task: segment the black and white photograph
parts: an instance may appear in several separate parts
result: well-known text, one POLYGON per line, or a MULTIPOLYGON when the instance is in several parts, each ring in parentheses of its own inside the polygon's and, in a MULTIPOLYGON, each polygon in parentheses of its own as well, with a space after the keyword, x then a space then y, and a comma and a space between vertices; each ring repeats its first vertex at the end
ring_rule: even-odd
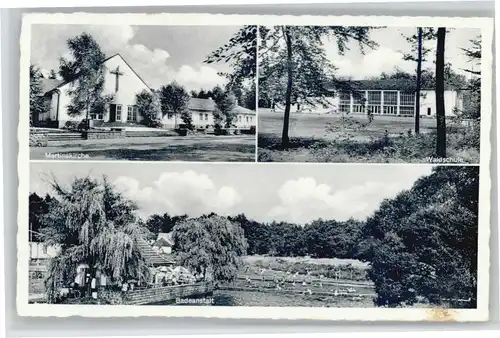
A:
POLYGON ((479 172, 478 166, 414 166, 398 165, 376 166, 353 165, 333 167, 308 165, 226 166, 219 164, 143 164, 45 162, 32 164, 30 173, 29 232, 25 234, 30 246, 29 302, 50 304, 207 305, 219 306, 330 307, 476 308, 477 299, 478 214, 479 172))
POLYGON ((158 26, 42 24, 31 26, 30 79, 29 89, 30 97, 30 159, 119 160, 167 161, 217 161, 232 162, 255 161, 256 142, 255 77, 256 43, 256 26, 158 26))
POLYGON ((381 163, 394 162, 413 163, 479 163, 480 145, 481 97, 481 30, 472 28, 416 27, 308 26, 260 26, 259 31, 260 44, 259 55, 259 95, 258 110, 259 116, 258 157, 261 162, 368 162, 381 163))

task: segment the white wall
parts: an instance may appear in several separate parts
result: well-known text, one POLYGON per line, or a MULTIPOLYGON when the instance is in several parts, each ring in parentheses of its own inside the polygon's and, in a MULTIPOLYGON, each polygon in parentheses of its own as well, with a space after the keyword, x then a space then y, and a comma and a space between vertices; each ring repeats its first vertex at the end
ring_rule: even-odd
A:
POLYGON ((44 259, 51 258, 57 256, 58 252, 59 252, 60 248, 51 246, 47 247, 44 246, 43 243, 35 242, 30 242, 30 258, 33 259, 44 259))
MULTIPOLYGON (((105 62, 106 69, 105 87, 104 85, 103 95, 113 94, 115 97, 112 103, 122 105, 121 122, 127 122, 127 107, 135 105, 136 101, 135 98, 137 94, 144 90, 151 92, 147 85, 142 81, 119 55, 118 55, 105 62), (110 72, 116 70, 117 66, 123 75, 119 76, 119 89, 117 93, 115 90, 116 76, 110 72)), ((104 118, 105 121, 109 121, 109 111, 104 118)))
POLYGON ((212 112, 204 111, 192 111, 192 120, 194 125, 198 128, 206 128, 207 125, 213 126, 214 124, 214 120, 212 112))
MULTIPOLYGON (((420 106, 420 116, 436 116, 436 98, 435 91, 431 90, 421 91, 420 106)), ((463 108, 463 103, 461 99, 456 91, 444 91, 445 107, 445 116, 451 116, 455 115, 453 112, 455 107, 460 110, 463 108)))
MULTIPOLYGON (((214 118, 212 112, 204 111, 192 111, 192 121, 196 128, 206 128, 206 125, 214 127, 214 118)), ((256 114, 249 114, 239 113, 235 118, 233 122, 238 128, 249 128, 256 125, 256 114)), ((172 114, 171 118, 169 120, 168 115, 163 116, 161 120, 164 127, 167 128, 175 128, 176 124, 178 125, 183 123, 179 115, 177 118, 172 114)))
POLYGON ((238 114, 233 122, 237 128, 249 128, 256 125, 256 116, 252 114, 238 114))

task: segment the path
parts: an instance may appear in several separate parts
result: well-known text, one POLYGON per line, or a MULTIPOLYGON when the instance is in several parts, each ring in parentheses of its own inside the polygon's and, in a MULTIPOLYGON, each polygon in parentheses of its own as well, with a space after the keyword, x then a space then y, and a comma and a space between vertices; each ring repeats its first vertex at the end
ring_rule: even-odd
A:
POLYGON ((36 147, 30 148, 31 159, 36 160, 142 160, 158 161, 160 160, 181 161, 216 161, 243 162, 255 160, 255 135, 223 136, 203 135, 201 136, 157 137, 143 137, 119 139, 85 140, 70 143, 66 142, 45 147, 36 147))

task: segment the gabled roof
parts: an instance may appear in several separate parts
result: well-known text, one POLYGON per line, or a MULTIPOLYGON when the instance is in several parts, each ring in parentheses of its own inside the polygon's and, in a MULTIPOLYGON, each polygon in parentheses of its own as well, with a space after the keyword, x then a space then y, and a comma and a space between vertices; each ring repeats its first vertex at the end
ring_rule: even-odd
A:
POLYGON ((163 256, 155 252, 149 244, 144 240, 138 240, 137 244, 141 253, 145 260, 147 265, 153 266, 170 265, 176 263, 172 260, 170 260, 163 256))
POLYGON ((43 92, 44 94, 49 92, 59 87, 65 81, 61 80, 54 79, 50 79, 42 78, 41 81, 43 92))
MULTIPOLYGON (((153 90, 137 73, 119 53, 117 53, 105 59, 102 63, 104 63, 113 58, 119 56, 122 60, 143 83, 147 88, 153 92, 153 90)), ((44 90, 44 94, 46 94, 50 92, 63 86, 68 83, 67 81, 57 80, 51 80, 53 81, 58 81, 58 83, 54 82, 52 87, 47 81, 48 87, 47 85, 47 89, 42 83, 44 90)), ((45 80, 49 80, 51 79, 42 79, 45 80)))
POLYGON ((161 238, 157 240, 153 243, 153 246, 158 247, 172 247, 173 245, 172 243, 164 238, 161 238))
MULTIPOLYGON (((188 109, 190 110, 201 111, 212 112, 215 110, 216 106, 215 101, 211 99, 195 98, 191 97, 191 98, 188 104, 188 109)), ((255 111, 237 105, 233 110, 233 112, 241 114, 247 114, 256 115, 255 111)))
MULTIPOLYGON (((158 238, 156 240, 157 242, 161 240, 165 241, 167 244, 168 245, 172 246, 174 245, 174 241, 172 238, 172 233, 170 232, 161 232, 158 234, 158 238)), ((156 242, 155 243, 156 245, 156 242)))
POLYGON ((214 101, 210 99, 194 98, 192 96, 188 104, 188 109, 191 110, 195 110, 208 111, 213 112, 211 111, 215 110, 215 106, 216 106, 214 101))
POLYGON ((248 109, 240 106, 238 105, 232 110, 236 113, 239 114, 256 115, 256 112, 253 110, 248 109))

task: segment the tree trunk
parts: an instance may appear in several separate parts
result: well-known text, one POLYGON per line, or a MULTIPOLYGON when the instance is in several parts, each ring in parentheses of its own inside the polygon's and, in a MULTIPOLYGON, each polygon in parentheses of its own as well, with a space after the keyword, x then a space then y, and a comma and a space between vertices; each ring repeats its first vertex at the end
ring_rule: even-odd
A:
POLYGON ((444 76, 445 42, 446 28, 441 27, 438 28, 437 37, 436 60, 436 86, 435 90, 436 94, 436 113, 437 129, 436 152, 437 157, 446 158, 446 125, 445 114, 444 91, 444 76))
POLYGON ((87 102, 86 111, 86 130, 89 130, 90 128, 89 112, 89 105, 87 102))
POLYGON ((420 114, 420 101, 421 81, 421 77, 422 55, 422 28, 418 27, 418 54, 417 65, 416 94, 415 117, 415 134, 419 134, 420 127, 419 129, 420 114))
POLYGON ((292 39, 290 34, 289 27, 283 27, 283 33, 285 37, 287 50, 287 84, 285 102, 285 107, 283 128, 282 137, 282 147, 284 148, 288 147, 289 141, 289 137, 288 133, 289 129, 289 123, 291 103, 292 79, 293 74, 292 53, 292 39))

